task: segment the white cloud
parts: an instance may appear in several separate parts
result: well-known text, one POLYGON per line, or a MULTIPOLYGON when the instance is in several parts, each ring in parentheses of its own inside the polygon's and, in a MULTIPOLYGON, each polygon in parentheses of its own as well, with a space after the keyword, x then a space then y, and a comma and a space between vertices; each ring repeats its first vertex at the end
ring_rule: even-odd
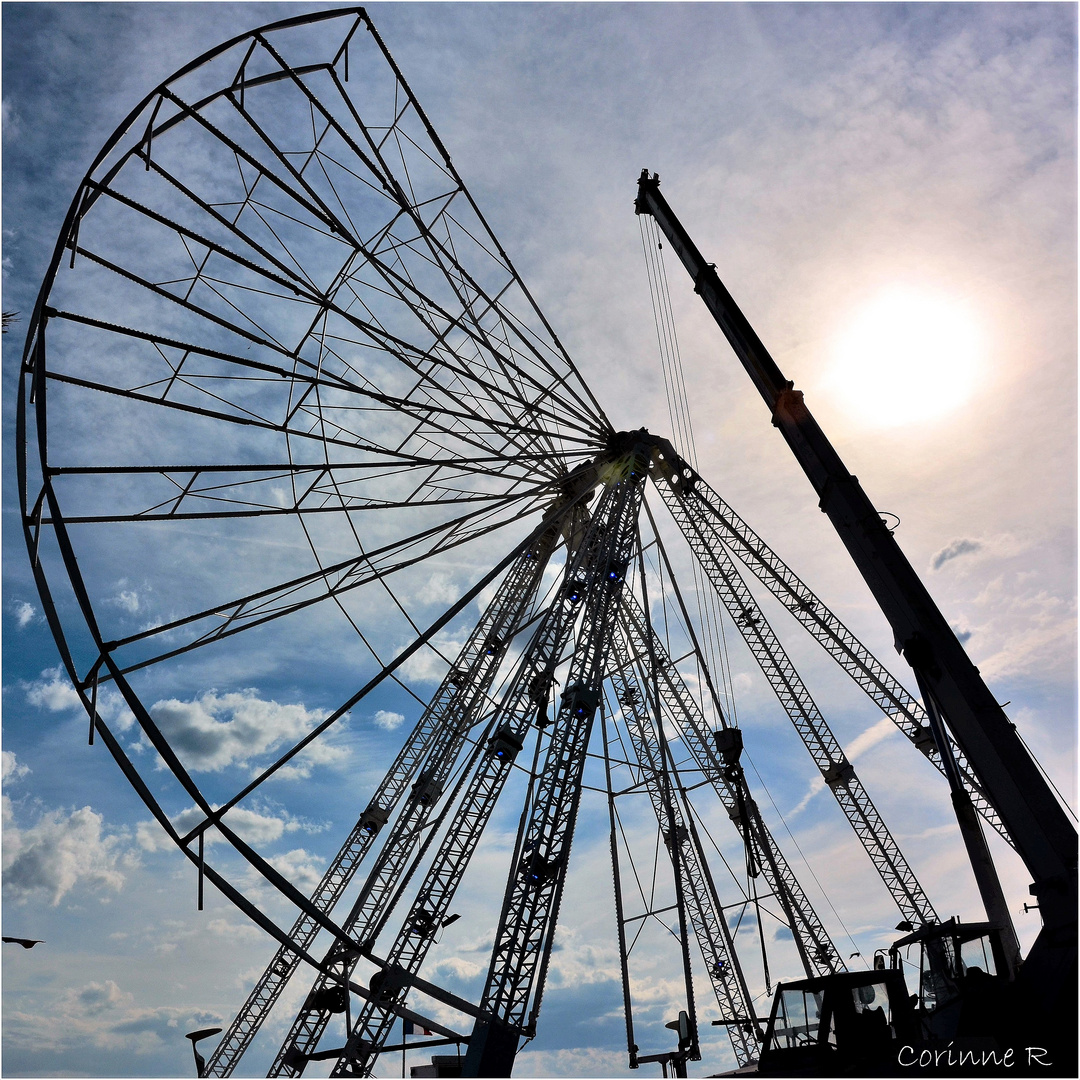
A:
POLYGON ((325 868, 325 861, 302 849, 294 849, 281 855, 269 857, 267 861, 302 891, 310 893, 321 880, 325 868))
POLYGON ((14 753, 10 751, 0 751, 0 762, 2 762, 2 771, 0 771, 0 777, 3 781, 16 780, 28 774, 30 771, 29 767, 16 761, 16 757, 14 753))
POLYGON ((556 929, 557 948, 552 954, 550 970, 552 985, 577 986, 606 981, 617 981, 620 977, 616 945, 612 937, 597 938, 590 927, 587 933, 577 927, 559 923, 556 929))
POLYGON ((126 611, 130 614, 136 614, 140 608, 140 599, 136 590, 123 590, 112 599, 112 603, 126 611))
MULTIPOLYGON (((43 670, 38 680, 24 685, 27 699, 33 705, 54 712, 83 711, 82 701, 71 682, 60 667, 43 670)), ((100 687, 97 697, 97 710, 102 719, 123 732, 127 730, 136 722, 121 694, 111 687, 100 687)))
POLYGON ((997 680, 1015 677, 1047 679, 1061 672, 1074 672, 1076 655, 1076 626, 1075 601, 1040 587, 1024 573, 999 576, 988 583, 974 602, 985 620, 977 625, 979 649, 971 653, 985 681, 991 685, 997 680))
POLYGON ((486 967, 478 963, 456 956, 451 956, 439 960, 433 969, 437 977, 444 978, 450 978, 462 981, 474 979, 485 971, 486 967))
POLYGON ((252 940, 257 940, 263 938, 263 931, 251 923, 245 922, 233 922, 226 918, 218 918, 209 921, 206 925, 206 931, 223 937, 230 940, 238 938, 246 938, 252 940))
POLYGON ((404 723, 405 718, 402 714, 395 712, 383 710, 379 710, 374 715, 373 720, 376 725, 385 730, 390 731, 395 730, 404 723))
POLYGON ((579 1047, 575 1048, 540 1051, 522 1050, 515 1059, 515 1068, 522 1075, 531 1076, 610 1077, 622 1074, 626 1068, 626 1051, 579 1047))
MULTIPOLYGON (((218 694, 212 690, 191 701, 168 699, 157 701, 150 710, 156 723, 186 766, 193 771, 217 772, 229 766, 247 764, 251 758, 299 740, 328 715, 325 710, 309 710, 303 704, 285 705, 259 698, 255 690, 250 689, 237 693, 218 694)), ((281 771, 294 778, 305 778, 314 764, 326 764, 342 759, 348 751, 325 743, 319 748, 311 747, 281 771)))
POLYGON ((898 729, 893 719, 888 716, 884 716, 877 722, 855 737, 847 746, 846 753, 849 761, 854 761, 884 740, 898 733, 898 729))
MULTIPOLYGON (((234 833, 249 843, 268 843, 281 838, 285 831, 285 819, 234 806, 225 816, 225 820, 234 833)), ((145 851, 167 851, 173 847, 173 840, 156 821, 140 821, 135 829, 135 838, 145 851)), ((200 823, 206 815, 197 807, 189 807, 169 819, 178 833, 182 836, 200 823)), ((205 843, 207 847, 224 839, 214 828, 206 833, 205 843)))
MULTIPOLYGON (((334 745, 332 741, 334 732, 327 732, 321 739, 317 739, 292 759, 290 763, 280 768, 274 775, 274 779, 287 780, 308 779, 314 767, 340 764, 351 755, 348 747, 334 745)), ((339 724, 337 731, 343 730, 347 720, 343 717, 339 724)))
POLYGON ((26 692, 27 699, 31 704, 56 712, 82 708, 82 702, 67 676, 58 667, 43 671, 41 679, 28 685, 26 692))
POLYGON ((436 572, 430 575, 417 596, 420 601, 427 604, 438 603, 449 605, 456 601, 461 596, 461 589, 452 579, 449 574, 436 572))
POLYGON ((58 809, 45 814, 31 827, 22 829, 16 824, 10 799, 3 796, 3 887, 6 895, 19 904, 44 894, 54 908, 77 884, 120 891, 125 879, 121 867, 131 861, 131 855, 125 851, 118 836, 108 834, 103 827, 103 817, 88 806, 67 813, 58 809))
POLYGON ((5 99, 2 103, 2 125, 3 137, 6 142, 9 139, 15 140, 18 136, 20 131, 20 120, 19 116, 11 102, 5 99))
POLYGON ((445 676, 450 665, 459 654, 465 642, 465 638, 459 639, 438 633, 432 640, 431 644, 418 650, 401 665, 400 672, 409 682, 424 684, 439 684, 445 676))
POLYGON ((34 620, 37 614, 36 608, 31 604, 25 601, 18 601, 15 605, 15 615, 19 629, 25 628, 28 624, 34 620))

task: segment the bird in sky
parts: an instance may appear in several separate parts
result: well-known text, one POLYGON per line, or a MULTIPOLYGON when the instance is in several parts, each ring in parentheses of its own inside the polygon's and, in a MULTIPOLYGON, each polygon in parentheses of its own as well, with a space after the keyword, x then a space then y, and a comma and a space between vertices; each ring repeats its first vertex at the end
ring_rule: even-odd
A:
POLYGON ((37 944, 45 942, 41 939, 31 939, 15 937, 3 936, 1 940, 5 943, 15 943, 20 945, 25 949, 31 949, 37 944))

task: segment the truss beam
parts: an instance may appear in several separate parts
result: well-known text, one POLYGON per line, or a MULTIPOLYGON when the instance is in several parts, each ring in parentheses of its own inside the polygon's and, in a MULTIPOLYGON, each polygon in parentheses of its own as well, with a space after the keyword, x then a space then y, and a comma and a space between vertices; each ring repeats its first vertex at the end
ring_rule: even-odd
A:
POLYGON ((862 844, 905 920, 920 925, 939 921, 936 912, 799 675, 723 547, 718 546, 694 518, 682 513, 677 519, 692 550, 773 689, 820 772, 862 844))
MULTIPOLYGON (((596 469, 586 469, 568 485, 579 501, 572 505, 562 528, 570 549, 567 569, 557 596, 540 621, 510 687, 490 719, 457 790, 446 802, 456 806, 440 845, 386 958, 377 1000, 363 1003, 355 1020, 344 1053, 334 1068, 334 1075, 364 1075, 369 1071, 387 1038, 395 1016, 395 1005, 403 1000, 433 941, 433 928, 440 926, 510 771, 510 766, 534 719, 544 721, 554 670, 570 641, 582 601, 580 580, 595 561, 595 551, 611 531, 611 517, 618 509, 612 498, 619 485, 608 486, 592 519, 583 510, 579 496, 596 483, 596 469)), ((282 1075, 298 1075, 315 1045, 314 1032, 282 1049, 282 1075)), ((373 941, 390 914, 386 908, 368 936, 373 941)))
MULTIPOLYGON (((925 709, 890 673, 820 599, 703 479, 678 458, 677 472, 684 478, 677 484, 658 485, 661 494, 677 521, 692 519, 697 527, 723 544, 771 592, 910 741, 944 775, 949 775, 934 741, 925 709)), ((954 739, 949 739, 963 784, 980 814, 1010 845, 1016 846, 997 812, 993 808, 954 739)))
MULTIPOLYGON (((652 649, 656 657, 657 683, 663 708, 679 728, 681 739, 739 831, 747 848, 786 915, 807 975, 821 975, 845 970, 845 966, 831 938, 767 827, 747 786, 737 755, 720 753, 717 739, 710 732, 704 716, 659 638, 654 632, 652 649)), ((632 651, 645 649, 649 632, 643 611, 628 602, 624 606, 623 631, 627 636, 632 651)), ((719 716, 723 715, 718 702, 713 701, 719 716)))
MULTIPOLYGON (((743 1021, 753 1021, 753 1006, 716 890, 690 814, 681 808, 671 779, 676 773, 663 742, 661 711, 655 684, 656 669, 662 661, 656 654, 635 652, 622 625, 615 634, 612 680, 641 773, 670 857, 685 919, 695 935, 723 1020, 732 1022, 728 1029, 739 1066, 745 1066, 757 1058, 757 1041, 743 1021), (644 673, 635 671, 644 659, 648 665, 644 673)), ((690 1060, 698 1060, 699 1054, 693 999, 687 1001, 693 1041, 688 1049, 690 1060)), ((632 1052, 631 1068, 638 1064, 632 1052)))
MULTIPOLYGON (((533 599, 557 536, 554 527, 512 566, 497 592, 365 809, 310 899, 319 910, 328 913, 339 900, 359 866, 427 759, 427 782, 429 792, 448 769, 492 681, 497 667, 498 652, 490 648, 491 641, 508 639, 525 616, 533 599)), ((206 1076, 229 1076, 299 963, 299 955, 283 947, 278 950, 206 1065, 206 1076)), ((432 803, 410 798, 384 846, 378 869, 366 883, 363 899, 369 905, 378 901, 400 873, 400 859, 392 858, 394 851, 407 851, 400 834, 420 827, 432 803)), ((320 930, 319 923, 304 913, 291 930, 290 938, 308 950, 320 930)), ((357 904, 346 923, 352 928, 364 927, 363 905, 357 904)), ((321 974, 308 999, 312 1000, 334 982, 321 974)))
POLYGON ((519 1033, 534 1035, 543 993, 582 788, 581 780, 595 713, 599 707, 623 585, 637 547, 637 522, 649 460, 648 449, 631 435, 629 452, 606 470, 611 509, 605 530, 594 532, 587 573, 578 587, 582 590, 582 622, 559 710, 552 725, 547 748, 523 813, 481 1006, 493 1019, 477 1021, 462 1074, 469 1076, 510 1076, 519 1033))

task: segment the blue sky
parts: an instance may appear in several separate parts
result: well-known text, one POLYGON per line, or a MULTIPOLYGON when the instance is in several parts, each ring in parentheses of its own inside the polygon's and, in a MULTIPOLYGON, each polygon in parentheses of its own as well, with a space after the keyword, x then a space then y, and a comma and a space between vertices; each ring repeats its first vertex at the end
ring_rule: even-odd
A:
MULTIPOLYGON (((1022 734, 1063 792, 1075 789, 1076 8, 1068 4, 374 5, 368 10, 489 222, 614 425, 670 432, 633 201, 641 168, 659 171, 665 194, 879 508, 900 517, 899 540, 1022 734), (900 415, 899 374, 854 388, 840 361, 845 337, 874 311, 880 351, 909 328, 886 319, 896 302, 927 339, 947 333, 935 311, 978 327, 972 362, 949 409, 927 418, 900 415)), ((13 417, 21 336, 70 198, 97 150, 143 94, 195 55, 249 28, 308 9, 294 4, 4 4, 4 309, 23 313, 4 341, 4 931, 47 940, 46 946, 4 953, 4 1070, 13 1075, 190 1075, 186 1030, 230 1019, 273 947, 216 894, 196 913, 193 878, 100 747, 86 747, 86 723, 63 680, 27 565, 14 488, 13 417)), ((887 630, 755 393, 676 265, 669 272, 703 475, 903 680, 887 630)), ((153 687, 211 786, 334 708, 365 663, 338 628, 317 624, 288 645, 273 638, 153 687)), ((783 846, 782 813, 837 913, 800 872, 843 952, 873 953, 897 919, 835 807, 814 790, 813 771, 749 657, 733 651, 731 674, 761 804, 783 846)), ((553 970, 537 1040, 520 1056, 521 1075, 613 1075, 625 1071, 602 800, 587 793, 553 970)), ((795 637, 789 647, 877 803, 942 913, 980 917, 939 779, 821 657, 795 637)), ((353 712, 306 774, 270 787, 247 825, 298 884, 312 884, 418 711, 406 694, 388 692, 353 712)), ((114 553, 104 604, 116 625, 146 616, 188 556, 177 550, 114 553)), ((475 994, 494 898, 481 888, 467 901, 474 928, 441 944, 431 969, 475 994)), ((506 808, 479 857, 478 876, 501 884, 515 810, 506 808)), ((656 947, 646 955, 642 1007, 660 1017, 671 978, 656 947)), ((1027 898, 1023 867, 1005 857, 1002 870, 1014 913, 1027 898)), ((428 581, 431 610, 454 595, 454 570, 428 581)), ((290 914, 254 881, 250 887, 276 919, 290 914)), ((1037 916, 1016 914, 1022 940, 1031 941, 1037 916)), ((716 1043, 701 1067, 731 1063, 716 1043)), ((205 588, 229 584, 208 572, 205 588)))

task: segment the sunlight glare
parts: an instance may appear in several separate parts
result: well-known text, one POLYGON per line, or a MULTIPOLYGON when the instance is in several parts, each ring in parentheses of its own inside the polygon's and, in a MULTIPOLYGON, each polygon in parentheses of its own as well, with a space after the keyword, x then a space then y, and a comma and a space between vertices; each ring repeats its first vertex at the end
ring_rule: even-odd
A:
POLYGON ((830 380, 832 392, 845 411, 869 426, 886 427, 917 423, 941 417, 966 403, 975 391, 985 350, 982 331, 975 317, 963 303, 916 289, 894 288, 879 294, 859 311, 837 338, 830 380))

